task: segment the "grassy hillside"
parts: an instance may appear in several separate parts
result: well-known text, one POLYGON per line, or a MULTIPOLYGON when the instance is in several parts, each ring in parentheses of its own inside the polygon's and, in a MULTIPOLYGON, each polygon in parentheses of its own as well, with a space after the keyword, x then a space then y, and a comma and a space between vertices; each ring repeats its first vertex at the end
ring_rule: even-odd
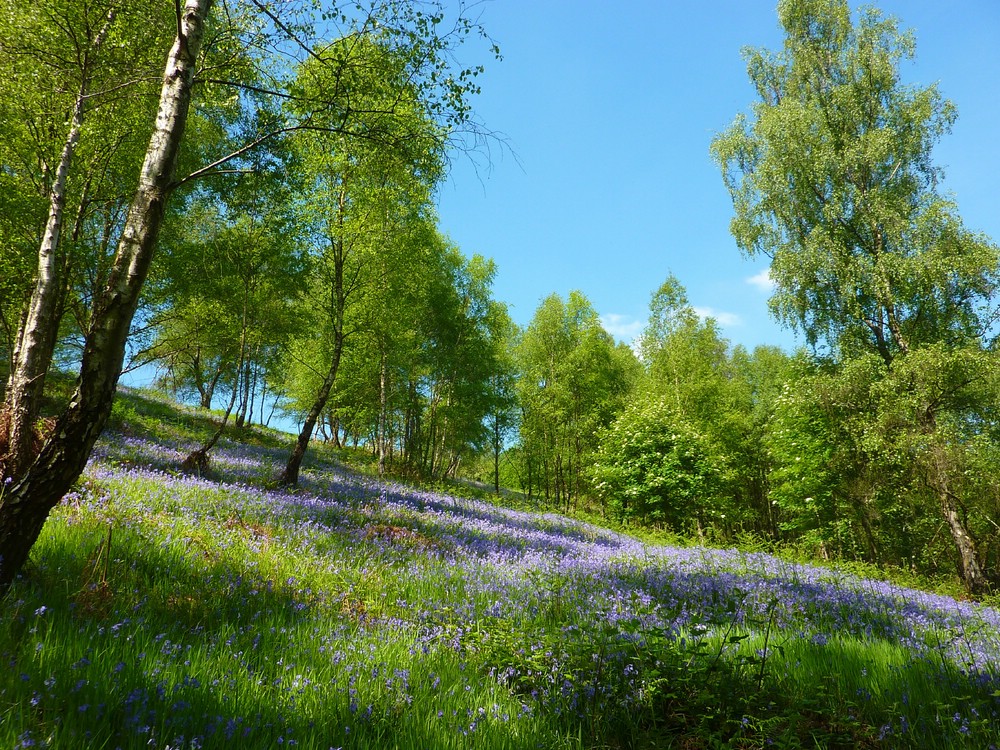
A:
POLYGON ((525 748, 990 747, 1000 740, 1000 614, 994 609, 758 554, 656 546, 556 515, 529 513, 376 481, 317 452, 295 493, 272 488, 290 438, 249 432, 247 443, 225 442, 215 451, 211 477, 183 476, 176 467, 210 423, 190 412, 135 394, 123 397, 82 483, 53 513, 27 571, 0 609, 0 748, 525 748))

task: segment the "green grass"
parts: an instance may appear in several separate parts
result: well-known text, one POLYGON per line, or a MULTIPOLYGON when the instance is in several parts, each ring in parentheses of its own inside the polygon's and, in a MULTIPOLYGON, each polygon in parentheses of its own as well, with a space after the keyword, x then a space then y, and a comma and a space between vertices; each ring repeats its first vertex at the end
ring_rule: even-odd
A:
POLYGON ((999 614, 993 610, 767 556, 649 546, 578 520, 492 508, 476 500, 383 483, 345 470, 322 446, 307 465, 301 492, 280 492, 270 485, 292 438, 256 429, 245 433, 250 446, 227 441, 216 454, 211 478, 184 477, 177 460, 213 427, 206 417, 149 396, 128 395, 115 405, 113 428, 79 487, 53 512, 22 578, 1 602, 0 747, 74 748, 610 748, 987 747, 1000 742, 999 614))

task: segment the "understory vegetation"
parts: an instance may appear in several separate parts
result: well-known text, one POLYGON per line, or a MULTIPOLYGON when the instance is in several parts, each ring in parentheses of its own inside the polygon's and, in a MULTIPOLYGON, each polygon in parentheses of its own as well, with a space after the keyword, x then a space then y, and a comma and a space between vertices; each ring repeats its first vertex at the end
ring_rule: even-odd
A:
POLYGON ((651 296, 646 327, 633 342, 615 341, 582 291, 546 296, 527 322, 494 297, 495 260, 462 252, 439 225, 436 200, 455 153, 483 157, 508 145, 474 115, 484 58, 501 59, 475 2, 288 0, 36 0, 0 13, 0 267, 0 746, 7 748, 717 748, 998 747, 1000 733, 1000 246, 964 225, 931 154, 957 115, 935 86, 906 85, 898 70, 915 53, 914 35, 874 9, 855 12, 847 0, 779 0, 782 47, 744 50, 756 101, 708 144, 733 204, 732 237, 747 259, 767 258, 771 313, 805 342, 800 350, 733 345, 670 272, 651 296), (128 372, 150 375, 148 394, 118 387, 128 372), (294 437, 267 429, 274 418, 296 428, 294 437))
POLYGON ((301 748, 866 747, 989 747, 1000 741, 1000 611, 982 605, 754 552, 654 544, 557 514, 508 508, 453 494, 420 490, 358 471, 319 447, 294 492, 273 486, 288 437, 254 427, 220 443, 208 476, 187 475, 177 469, 190 447, 215 428, 210 417, 144 394, 120 395, 108 434, 77 487, 55 509, 28 566, 4 599, 0 639, 0 746, 39 747, 301 748))
POLYGON ((913 34, 877 11, 854 12, 847 0, 782 0, 776 9, 784 40, 779 49, 746 49, 747 73, 759 100, 708 144, 733 203, 732 237, 748 259, 767 258, 771 312, 805 342, 799 351, 734 345, 689 301, 682 281, 670 274, 651 295, 647 325, 633 343, 615 341, 582 291, 544 297, 529 321, 516 321, 494 293, 495 261, 462 252, 439 225, 435 201, 453 155, 505 147, 472 111, 484 66, 459 59, 501 55, 471 7, 381 0, 366 8, 289 0, 227 4, 48 0, 11 8, 0 21, 0 63, 13 72, 0 97, 0 479, 10 481, 0 502, 0 590, 27 560, 48 515, 78 478, 110 413, 120 373, 139 370, 176 399, 223 411, 219 426, 189 448, 183 464, 204 473, 226 428, 283 419, 299 432, 275 478, 292 489, 314 438, 369 454, 377 473, 427 483, 472 479, 566 512, 593 512, 640 531, 671 533, 724 545, 751 538, 821 560, 960 579, 968 595, 980 601, 1000 591, 1000 305, 1000 249, 990 238, 966 228, 931 156, 956 119, 955 108, 934 86, 907 85, 899 68, 916 53, 913 34), (59 368, 78 371, 74 392, 46 413, 47 379, 59 368))

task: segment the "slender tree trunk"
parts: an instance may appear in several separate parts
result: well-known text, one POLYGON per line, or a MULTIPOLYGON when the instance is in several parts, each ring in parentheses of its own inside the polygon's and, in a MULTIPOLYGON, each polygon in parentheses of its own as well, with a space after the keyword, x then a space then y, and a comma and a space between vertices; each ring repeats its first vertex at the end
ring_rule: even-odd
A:
POLYGON ((430 406, 424 439, 422 464, 426 472, 433 475, 434 451, 436 445, 437 423, 437 411, 440 400, 440 396, 436 383, 431 396, 430 406))
POLYGON ((330 366, 303 424, 291 453, 284 469, 278 480, 283 486, 293 486, 297 485, 302 462, 308 448, 309 442, 319 418, 326 406, 336 378, 341 356, 342 344, 335 344, 333 357, 330 366))
POLYGON ((343 448, 346 441, 342 442, 340 434, 340 424, 339 417, 336 413, 331 416, 330 422, 334 446, 338 449, 343 448))
POLYGON ((942 447, 936 447, 931 462, 931 484, 938 497, 943 517, 948 526, 959 557, 960 572, 966 589, 970 594, 978 596, 989 592, 989 582, 981 567, 974 541, 966 528, 959 511, 958 502, 951 488, 949 462, 942 447))
POLYGON ((201 407, 210 411, 214 397, 214 393, 223 374, 223 361, 220 359, 211 378, 206 385, 202 400, 201 407))
POLYGON ((4 493, 0 501, 0 588, 8 587, 28 557, 48 515, 82 471, 110 413, 124 358, 126 339, 155 250, 188 113, 195 65, 211 0, 185 0, 177 22, 178 34, 166 63, 157 119, 106 287, 95 301, 90 326, 85 340, 80 373, 74 395, 39 454, 23 476, 4 493))
MULTIPOLYGON (((447 417, 448 412, 446 411, 445 417, 441 420, 440 437, 438 441, 440 448, 435 453, 439 456, 436 462, 439 468, 447 458, 447 441, 449 434, 449 425, 447 417)), ((445 409, 450 409, 452 403, 452 392, 450 387, 445 402, 445 409)), ((451 463, 453 457, 448 459, 450 464, 444 469, 444 475, 447 475, 451 470, 451 463)), ((435 468, 432 464, 431 476, 434 476, 435 468)))
MULTIPOLYGON (((8 417, 7 456, 0 456, 0 474, 7 478, 20 479, 34 458, 32 446, 46 374, 52 359, 60 316, 58 311, 65 289, 63 281, 65 270, 59 254, 60 238, 65 210, 69 173, 80 137, 86 108, 90 78, 89 62, 84 60, 80 88, 76 97, 69 129, 49 194, 49 209, 45 228, 39 248, 35 287, 30 300, 27 314, 17 337, 12 359, 13 365, 5 395, 4 411, 8 417)), ((111 9, 92 45, 93 53, 99 49, 115 17, 115 11, 111 9)))
POLYGON ((421 407, 415 381, 411 379, 408 386, 406 407, 403 421, 404 427, 403 433, 404 455, 404 460, 420 472, 424 471, 422 452, 419 441, 419 436, 421 412, 421 407))
MULTIPOLYGON (((255 363, 251 368, 251 384, 248 396, 248 408, 246 416, 246 421, 248 425, 252 425, 253 421, 255 404, 258 385, 258 378, 259 370, 255 363)), ((255 357, 259 359, 260 352, 258 347, 255 357)))
POLYGON ((208 454, 221 437, 240 395, 245 391, 244 384, 249 376, 246 365, 248 359, 247 346, 249 311, 249 298, 245 296, 243 302, 240 337, 238 355, 235 371, 236 376, 229 402, 223 416, 221 423, 211 437, 197 449, 191 452, 182 463, 182 470, 204 474, 208 472, 209 466, 208 454))
POLYGON ((949 529, 959 558, 959 571, 968 592, 975 596, 989 592, 990 583, 982 569, 974 540, 966 527, 960 512, 960 501, 953 488, 953 479, 962 472, 949 453, 948 439, 940 434, 937 413, 933 408, 927 408, 920 422, 920 430, 929 444, 922 456, 922 471, 924 481, 937 498, 943 518, 949 529))
POLYGON ((943 514, 946 520, 954 542, 959 555, 961 572, 964 584, 969 593, 977 596, 989 592, 988 582, 980 566, 974 542, 966 530, 952 496, 947 490, 940 490, 939 495, 943 514))
MULTIPOLYGON (((268 427, 280 400, 283 396, 283 392, 275 392, 273 395, 272 405, 267 417, 262 423, 264 427, 268 427)), ((262 403, 262 416, 264 407, 262 403)))
POLYGON ((534 486, 533 467, 534 463, 530 455, 526 463, 527 471, 527 490, 529 501, 534 500, 534 486))
POLYGON ((935 411, 929 408, 921 420, 921 430, 930 440, 928 451, 924 454, 923 469, 926 483, 937 497, 943 518, 948 526, 958 555, 960 572, 967 591, 975 597, 989 592, 990 583, 981 567, 974 540, 966 527, 960 512, 960 503, 953 488, 953 478, 960 472, 949 454, 947 440, 938 434, 938 419, 935 411))
POLYGON ((243 428, 246 419, 248 390, 247 385, 249 378, 249 374, 244 363, 238 372, 238 383, 240 384, 239 395, 239 403, 236 407, 236 416, 234 420, 234 427, 238 430, 243 428))
MULTIPOLYGON (((199 407, 206 409, 210 408, 210 395, 207 390, 202 371, 201 364, 200 347, 197 347, 192 358, 192 367, 195 385, 199 395, 199 407)), ((171 371, 174 369, 171 365, 171 371)))
POLYGON ((249 423, 252 423, 253 403, 256 396, 256 368, 254 365, 254 357, 259 356, 259 346, 253 358, 248 354, 244 359, 244 372, 243 385, 240 404, 238 411, 236 426, 241 429, 249 423))
POLYGON ((260 397, 258 423, 262 426, 264 426, 264 414, 266 406, 266 400, 268 393, 268 387, 266 375, 262 368, 259 374, 260 382, 260 397))
POLYGON ((208 454, 221 437, 224 431, 236 403, 242 378, 242 368, 237 368, 237 379, 222 419, 218 427, 208 440, 197 449, 191 452, 183 461, 181 467, 183 471, 194 472, 200 475, 207 474, 209 467, 209 459, 208 454))
MULTIPOLYGON (((345 316, 347 300, 347 293, 344 282, 345 249, 342 234, 333 240, 332 247, 334 254, 334 275, 330 301, 334 330, 334 345, 329 368, 300 431, 295 444, 284 469, 278 480, 282 486, 297 486, 301 466, 317 421, 328 403, 329 397, 336 379, 343 351, 345 338, 345 316)), ((339 213, 341 224, 346 200, 346 189, 342 189, 339 199, 339 213)))
POLYGON ((457 478, 458 469, 461 463, 461 453, 455 453, 450 460, 448 467, 445 474, 447 478, 453 479, 457 478))
POLYGON ((380 376, 379 387, 380 401, 377 442, 378 458, 378 477, 383 476, 386 466, 387 440, 387 354, 383 351, 381 355, 380 366, 380 376))
POLYGON ((250 391, 251 369, 249 365, 249 357, 244 357, 241 372, 241 388, 239 405, 235 422, 236 429, 242 429, 246 422, 250 400, 250 391))
POLYGON ((494 433, 493 437, 494 459, 493 463, 494 487, 495 493, 499 494, 500 490, 499 483, 499 468, 502 445, 502 438, 500 426, 500 420, 498 416, 494 421, 494 433))

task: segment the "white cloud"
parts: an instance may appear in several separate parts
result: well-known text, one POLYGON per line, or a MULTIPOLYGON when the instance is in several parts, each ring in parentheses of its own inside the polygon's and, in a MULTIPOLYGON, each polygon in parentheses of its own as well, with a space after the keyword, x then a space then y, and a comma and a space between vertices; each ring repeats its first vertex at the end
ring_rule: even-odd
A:
POLYGON ((645 326, 645 321, 635 319, 630 316, 613 313, 609 313, 600 316, 599 320, 606 331, 617 340, 633 345, 645 326))
POLYGON ((765 269, 746 279, 746 282, 751 285, 762 291, 770 293, 774 289, 775 285, 774 281, 770 276, 769 269, 765 269))
POLYGON ((739 326, 744 323, 738 314, 716 310, 710 307, 700 307, 696 306, 692 308, 697 316, 703 319, 712 318, 721 326, 725 327, 732 326, 739 326))

